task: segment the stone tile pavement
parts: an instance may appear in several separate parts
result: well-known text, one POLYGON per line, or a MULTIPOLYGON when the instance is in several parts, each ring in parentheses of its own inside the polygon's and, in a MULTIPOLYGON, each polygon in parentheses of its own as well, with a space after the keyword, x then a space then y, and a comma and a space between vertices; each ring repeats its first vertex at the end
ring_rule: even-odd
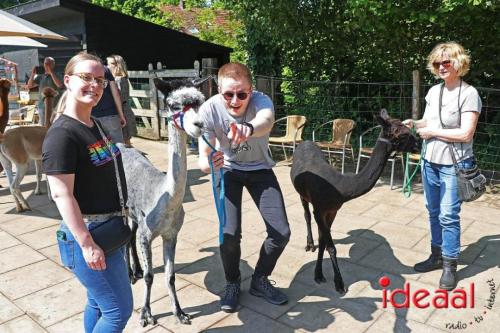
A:
MULTIPOLYGON (((383 307, 383 290, 378 282, 380 277, 387 276, 392 280, 386 292, 409 285, 411 295, 421 288, 430 291, 427 301, 433 299, 440 272, 417 274, 411 269, 414 263, 427 257, 429 242, 428 228, 421 190, 417 189, 410 198, 404 198, 400 190, 390 190, 385 179, 366 195, 348 203, 340 210, 332 228, 332 234, 337 247, 340 268, 350 292, 341 297, 334 289, 331 263, 326 255, 323 265, 327 282, 319 285, 313 280, 316 253, 304 252, 306 232, 302 208, 289 178, 289 165, 279 165, 275 169, 284 194, 292 236, 271 278, 290 295, 290 302, 283 306, 273 306, 248 294, 249 282, 265 232, 262 220, 248 194, 244 194, 243 234, 241 267, 243 276, 241 308, 237 313, 227 314, 219 311, 218 302, 224 283, 218 251, 218 225, 212 197, 210 179, 196 169, 196 156, 190 155, 188 159, 189 181, 185 199, 186 220, 179 236, 176 258, 176 283, 180 302, 185 311, 193 315, 192 325, 184 326, 176 323, 172 316, 164 279, 160 240, 155 241, 154 253, 155 277, 152 295, 152 310, 159 323, 153 327, 141 328, 138 324, 138 312, 142 303, 143 281, 133 285, 135 310, 125 332, 333 332, 497 332, 500 319, 499 301, 494 302, 500 280, 500 202, 498 194, 488 194, 477 202, 465 204, 462 211, 462 257, 459 268, 460 284, 469 300, 466 309, 437 308, 431 304, 425 308, 418 308, 411 302, 409 308, 383 307), (474 308, 470 306, 470 287, 474 283, 474 308), (490 282, 495 282, 496 289, 490 288, 490 282), (488 310, 488 299, 493 305, 488 310)), ((61 266, 55 236, 59 221, 56 207, 44 196, 33 195, 35 177, 31 174, 24 179, 22 190, 34 210, 18 215, 3 176, 0 180, 0 233, 0 332, 82 332, 82 312, 85 301, 84 290, 70 272, 61 266)), ((154 164, 166 170, 166 143, 135 139, 135 146, 146 152, 154 164)), ((399 294, 395 300, 401 304, 404 300, 399 294)), ((455 305, 464 304, 457 298, 455 305)), ((317 235, 313 227, 316 243, 317 235)))

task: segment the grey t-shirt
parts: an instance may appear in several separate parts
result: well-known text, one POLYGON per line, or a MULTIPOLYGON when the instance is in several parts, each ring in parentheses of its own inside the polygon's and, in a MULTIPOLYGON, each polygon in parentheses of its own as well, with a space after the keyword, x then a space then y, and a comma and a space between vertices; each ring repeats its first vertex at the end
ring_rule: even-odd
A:
POLYGON ((209 139, 216 139, 216 148, 224 153, 224 168, 249 171, 272 168, 275 164, 269 154, 268 150, 269 134, 259 137, 251 137, 245 142, 239 145, 232 145, 227 136, 230 130, 230 124, 246 122, 253 120, 258 112, 264 109, 271 109, 274 113, 274 108, 272 102, 269 97, 262 93, 254 90, 244 115, 238 118, 231 116, 226 109, 224 100, 221 94, 214 95, 202 105, 199 112, 203 121, 204 135, 209 139))
MULTIPOLYGON (((450 91, 445 88, 443 91, 441 116, 444 124, 447 128, 458 128, 460 115, 459 106, 462 113, 467 112, 481 112, 482 104, 478 93, 476 89, 465 82, 462 82, 462 86, 450 91), (459 94, 460 90, 460 100, 458 100, 459 94)), ((424 158, 430 162, 443 165, 452 165, 453 163, 449 149, 448 142, 435 138, 426 140, 427 145, 424 158)), ((439 100, 441 84, 437 84, 431 88, 425 97, 426 105, 424 116, 428 127, 441 129, 442 127, 439 116, 439 100)), ((469 142, 459 143, 455 142, 452 146, 457 162, 473 156, 473 140, 469 142)))

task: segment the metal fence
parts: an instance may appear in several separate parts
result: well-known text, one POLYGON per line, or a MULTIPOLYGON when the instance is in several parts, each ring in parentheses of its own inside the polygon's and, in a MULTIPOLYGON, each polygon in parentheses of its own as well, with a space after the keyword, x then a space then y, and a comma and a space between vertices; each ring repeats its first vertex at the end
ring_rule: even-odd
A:
MULTIPOLYGON (((390 82, 375 83, 359 82, 331 82, 294 80, 262 76, 256 76, 256 83, 257 89, 266 93, 272 98, 276 111, 276 118, 294 114, 307 116, 308 122, 304 130, 303 138, 312 139, 312 130, 323 123, 336 118, 348 118, 356 121, 356 127, 352 136, 352 144, 356 148, 358 144, 357 139, 362 132, 377 124, 374 115, 382 108, 386 108, 392 117, 403 119, 411 118, 414 89, 412 82, 402 82, 398 83, 390 82)), ((483 105, 474 140, 474 150, 480 166, 492 180, 500 180, 500 89, 496 89, 476 87, 481 97, 483 105)), ((422 94, 418 98, 420 115, 422 115, 425 107, 425 94, 432 85, 420 84, 420 90, 422 94)), ((327 140, 331 139, 331 130, 326 129, 316 135, 316 139, 327 140)), ((274 132, 280 132, 284 128, 275 128, 274 132)))

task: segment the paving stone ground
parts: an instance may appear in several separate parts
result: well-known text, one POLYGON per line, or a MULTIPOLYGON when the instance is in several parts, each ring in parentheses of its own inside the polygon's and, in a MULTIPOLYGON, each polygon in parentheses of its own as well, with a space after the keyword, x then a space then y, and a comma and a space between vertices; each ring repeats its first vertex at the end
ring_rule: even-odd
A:
MULTIPOLYGON (((384 275, 392 280, 386 292, 409 285, 411 295, 421 288, 430 292, 426 300, 433 299, 440 275, 439 271, 423 274, 413 272, 412 265, 428 256, 429 233, 421 189, 418 184, 411 198, 405 198, 399 188, 390 191, 386 176, 366 195, 348 203, 340 210, 332 228, 332 235, 337 247, 340 268, 349 291, 343 297, 334 290, 331 262, 326 256, 322 266, 328 282, 316 285, 313 278, 316 253, 305 252, 306 229, 301 204, 289 178, 290 166, 282 162, 274 169, 282 188, 292 233, 291 239, 270 278, 290 296, 290 302, 283 306, 274 306, 248 293, 250 279, 265 232, 264 224, 249 195, 245 193, 243 198, 242 283, 241 307, 237 313, 227 314, 219 311, 219 298, 224 286, 222 269, 219 257, 217 216, 212 199, 210 178, 196 169, 196 155, 188 155, 189 178, 185 199, 186 220, 179 236, 176 257, 176 285, 181 306, 195 318, 189 326, 177 324, 173 318, 164 279, 161 254, 161 240, 155 240, 153 254, 156 273, 152 293, 152 311, 159 324, 143 328, 139 326, 139 312, 142 302, 143 280, 133 285, 135 310, 125 332, 346 332, 497 332, 500 320, 499 301, 494 302, 500 280, 500 202, 498 194, 489 193, 476 202, 462 205, 462 254, 459 268, 460 286, 467 294, 468 303, 466 309, 437 308, 431 304, 425 308, 419 308, 410 303, 409 308, 383 307, 383 291, 378 281, 384 275), (474 308, 470 303, 470 287, 474 284, 474 308)), ((82 313, 85 301, 85 292, 71 272, 61 266, 55 236, 59 221, 58 209, 44 196, 34 196, 35 179, 32 173, 24 179, 22 190, 34 210, 18 215, 4 177, 0 177, 0 246, 0 332, 83 332, 82 313)), ((145 153, 158 168, 166 170, 167 143, 135 139, 134 145, 145 153)), ((400 295, 394 299, 401 304, 404 300, 400 295)), ((317 232, 312 229, 317 243, 317 232)))

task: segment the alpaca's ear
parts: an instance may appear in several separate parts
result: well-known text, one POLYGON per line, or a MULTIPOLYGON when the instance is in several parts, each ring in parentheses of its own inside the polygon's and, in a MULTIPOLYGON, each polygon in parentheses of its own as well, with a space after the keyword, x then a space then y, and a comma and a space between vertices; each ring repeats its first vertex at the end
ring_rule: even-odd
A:
POLYGON ((382 108, 380 112, 380 118, 381 116, 384 120, 389 121, 390 118, 386 109, 384 108, 382 108))
POLYGON ((172 87, 168 82, 158 78, 154 78, 153 80, 156 87, 159 90, 166 96, 172 91, 172 87))
POLYGON ((386 109, 384 107, 376 117, 377 120, 379 124, 383 126, 387 126, 390 125, 389 119, 390 119, 386 109))
POLYGON ((213 77, 209 76, 208 77, 197 79, 195 79, 191 81, 194 87, 198 88, 206 81, 212 78, 213 77))

